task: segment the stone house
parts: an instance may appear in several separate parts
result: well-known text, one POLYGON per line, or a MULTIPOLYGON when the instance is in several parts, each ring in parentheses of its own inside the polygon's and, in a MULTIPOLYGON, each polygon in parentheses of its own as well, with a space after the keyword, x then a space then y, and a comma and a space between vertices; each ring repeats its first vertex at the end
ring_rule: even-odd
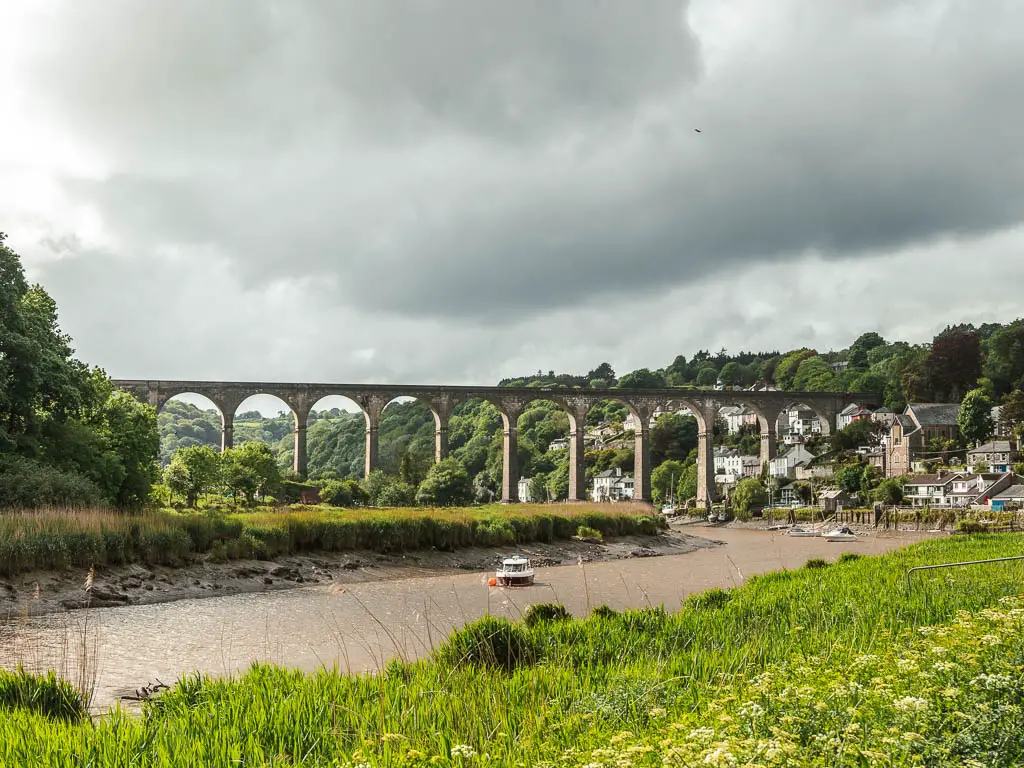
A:
POLYGON ((716 483, 728 485, 733 484, 746 477, 756 477, 760 471, 760 458, 755 456, 743 455, 737 450, 719 446, 715 448, 713 461, 716 483))
POLYGON ((887 442, 888 460, 887 474, 891 477, 909 474, 914 463, 928 454, 928 445, 935 437, 944 440, 957 440, 961 437, 957 419, 960 408, 959 404, 937 403, 913 403, 907 405, 903 413, 896 416, 893 420, 887 442))
POLYGON ((995 473, 1003 473, 1012 471, 1013 465, 1020 460, 1017 443, 1007 440, 996 440, 974 448, 968 452, 968 466, 973 473, 977 464, 982 463, 987 466, 987 471, 995 473))

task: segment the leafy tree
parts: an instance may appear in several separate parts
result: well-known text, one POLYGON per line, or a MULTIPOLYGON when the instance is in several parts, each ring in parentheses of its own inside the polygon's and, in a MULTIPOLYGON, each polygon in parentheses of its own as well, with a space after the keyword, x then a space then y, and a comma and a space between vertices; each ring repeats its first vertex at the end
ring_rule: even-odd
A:
POLYGON ((830 438, 832 448, 837 451, 848 450, 853 450, 861 446, 873 446, 878 445, 885 431, 885 426, 871 419, 863 419, 853 422, 846 427, 835 432, 830 438))
POLYGON ((968 391, 962 400, 957 423, 964 438, 972 443, 977 444, 991 436, 994 430, 992 415, 993 403, 981 388, 968 391))
POLYGON ((351 491, 349 487, 345 482, 337 480, 330 480, 322 486, 319 492, 321 501, 332 506, 343 507, 349 507, 353 506, 353 499, 351 491))
POLYGON ((904 478, 889 478, 880 482, 874 491, 874 499, 884 504, 897 505, 903 503, 903 490, 904 478))
POLYGON ((437 507, 456 506, 470 503, 473 497, 473 487, 469 476, 464 467, 457 459, 448 458, 432 466, 417 491, 416 502, 421 505, 437 507))
POLYGON ((743 518, 749 517, 752 512, 764 507, 768 499, 766 490, 757 478, 744 478, 738 482, 732 496, 732 502, 738 517, 743 518))
POLYGON ((984 342, 985 358, 983 369, 984 375, 992 381, 997 394, 1004 394, 1012 389, 1024 386, 1024 319, 1019 319, 995 330, 984 342))
POLYGON ((562 451, 563 456, 555 463, 555 467, 548 474, 546 487, 549 497, 555 500, 564 500, 568 498, 569 488, 569 466, 567 452, 562 451))
POLYGON ((718 371, 712 366, 704 366, 699 371, 696 380, 697 386, 706 388, 715 386, 718 381, 718 371))
POLYGON ((794 388, 794 381, 799 367, 804 361, 817 355, 815 351, 805 348, 785 354, 777 363, 773 369, 774 382, 778 388, 786 390, 794 388))
POLYGON ((954 402, 975 385, 981 374, 981 355, 980 338, 976 331, 969 326, 957 326, 948 328, 934 338, 930 355, 924 365, 929 389, 933 397, 942 402, 954 402))
POLYGON ((833 391, 837 388, 836 378, 828 363, 822 358, 818 356, 805 358, 800 364, 794 377, 792 386, 796 391, 810 392, 833 391))
POLYGON ((542 502, 547 501, 548 495, 547 482, 549 476, 545 473, 537 473, 532 476, 530 480, 530 500, 536 502, 542 502))
POLYGON ((156 459, 159 448, 159 438, 155 409, 150 405, 141 403, 125 392, 110 391, 99 414, 97 431, 103 439, 107 448, 116 458, 121 470, 121 479, 116 488, 108 489, 117 506, 141 506, 148 498, 153 484, 159 475, 156 459))
POLYGON ((677 414, 667 414, 658 418, 650 434, 651 455, 652 465, 656 467, 666 460, 684 460, 691 450, 697 447, 698 437, 698 426, 696 420, 693 416, 685 416, 677 414))
POLYGON ((378 506, 378 499, 383 490, 394 481, 384 470, 378 468, 371 471, 361 483, 363 489, 366 495, 367 503, 371 506, 378 506))
POLYGON ((184 498, 187 505, 193 508, 201 496, 216 487, 221 479, 221 456, 208 446, 193 446, 179 449, 173 457, 170 464, 164 473, 164 482, 172 492, 184 498))
POLYGON ((1024 425, 1024 390, 1016 389, 1006 397, 1000 411, 1000 422, 1005 432, 1009 434, 1015 434, 1019 432, 1024 425))
POLYGON ((594 369, 589 372, 586 377, 590 381, 601 380, 610 384, 614 383, 616 378, 615 371, 609 363, 603 362, 594 369))
POLYGON ((677 483, 677 498, 683 502, 696 497, 698 489, 698 481, 697 466, 695 462, 691 462, 684 465, 683 471, 677 483))
POLYGON ((236 497, 241 496, 251 503, 260 495, 275 492, 282 482, 280 470, 273 454, 267 444, 256 442, 249 442, 236 447, 227 449, 221 456, 221 475, 225 488, 236 497))
POLYGON ((656 504, 663 503, 670 493, 674 493, 677 484, 683 476, 685 469, 684 464, 677 460, 669 460, 662 463, 653 470, 651 477, 651 486, 653 499, 656 504))
POLYGON ((849 368, 858 371, 866 371, 870 365, 869 354, 872 350, 885 345, 885 341, 883 337, 875 332, 869 332, 863 334, 851 345, 848 358, 849 368))
POLYGON ((864 466, 860 464, 852 464, 843 467, 836 472, 835 479, 837 486, 842 490, 851 494, 856 494, 861 490, 862 480, 864 472, 864 466))
POLYGON ((743 384, 746 377, 746 372, 743 366, 736 362, 732 361, 723 366, 718 376, 719 380, 726 386, 738 386, 743 384))
POLYGON ((653 372, 646 368, 641 368, 624 375, 620 378, 617 386, 621 388, 636 389, 644 389, 661 388, 666 386, 664 375, 660 372, 653 372))
POLYGON ((386 507, 409 507, 415 505, 416 488, 410 484, 401 480, 394 480, 383 487, 377 496, 377 506, 386 507))

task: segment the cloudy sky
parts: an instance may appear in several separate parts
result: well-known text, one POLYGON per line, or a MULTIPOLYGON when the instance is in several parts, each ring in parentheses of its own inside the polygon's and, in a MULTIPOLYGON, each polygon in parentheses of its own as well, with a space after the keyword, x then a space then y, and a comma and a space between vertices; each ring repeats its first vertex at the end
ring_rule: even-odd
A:
POLYGON ((1024 4, 1018 0, 558 0, 181 0, 177 2, 13 0, 0 4, 0 224, 31 275, 54 295, 80 355, 116 377, 477 383, 543 368, 584 372, 606 359, 618 370, 660 366, 702 348, 839 348, 872 328, 892 337, 925 340, 948 322, 1008 320, 1024 314, 1024 4))

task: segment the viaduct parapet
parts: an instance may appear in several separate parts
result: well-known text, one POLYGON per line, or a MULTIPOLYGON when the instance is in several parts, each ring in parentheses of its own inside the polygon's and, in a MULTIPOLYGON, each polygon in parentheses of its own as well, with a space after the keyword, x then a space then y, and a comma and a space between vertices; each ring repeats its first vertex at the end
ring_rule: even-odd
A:
POLYGON ((116 380, 114 385, 160 410, 172 396, 189 393, 205 396, 216 405, 222 416, 222 450, 233 444, 233 417, 240 403, 254 395, 274 395, 286 403, 294 416, 294 471, 305 478, 307 471, 307 421, 310 411, 323 397, 344 396, 357 404, 365 417, 365 473, 377 467, 381 412, 395 398, 416 398, 433 412, 435 424, 435 462, 446 457, 448 450, 448 423, 455 405, 476 398, 492 403, 500 412, 503 424, 503 459, 502 502, 518 502, 517 422, 519 416, 531 401, 548 400, 560 406, 569 417, 569 501, 586 500, 584 441, 586 418, 589 409, 601 400, 614 400, 626 406, 641 426, 635 433, 634 499, 651 502, 650 419, 656 409, 690 409, 698 423, 698 505, 707 506, 716 500, 713 454, 713 428, 719 408, 744 404, 756 414, 760 426, 762 467, 776 456, 778 416, 786 409, 799 403, 816 412, 826 433, 834 432, 838 413, 848 404, 877 405, 880 399, 876 393, 842 393, 676 389, 590 389, 253 382, 139 380, 116 380))

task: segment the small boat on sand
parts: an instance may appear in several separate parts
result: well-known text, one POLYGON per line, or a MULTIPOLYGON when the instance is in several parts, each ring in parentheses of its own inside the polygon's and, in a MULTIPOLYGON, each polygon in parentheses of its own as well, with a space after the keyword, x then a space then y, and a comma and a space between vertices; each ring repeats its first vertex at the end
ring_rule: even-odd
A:
POLYGON ((525 586, 534 584, 535 572, 529 559, 521 555, 502 558, 501 564, 497 570, 494 581, 497 586, 525 586))
POLYGON ((820 537, 821 535, 820 531, 813 529, 798 527, 793 527, 788 530, 787 535, 794 537, 820 537))
POLYGON ((848 541, 852 541, 856 540, 856 535, 854 531, 847 526, 841 526, 824 534, 824 537, 827 542, 848 541))

